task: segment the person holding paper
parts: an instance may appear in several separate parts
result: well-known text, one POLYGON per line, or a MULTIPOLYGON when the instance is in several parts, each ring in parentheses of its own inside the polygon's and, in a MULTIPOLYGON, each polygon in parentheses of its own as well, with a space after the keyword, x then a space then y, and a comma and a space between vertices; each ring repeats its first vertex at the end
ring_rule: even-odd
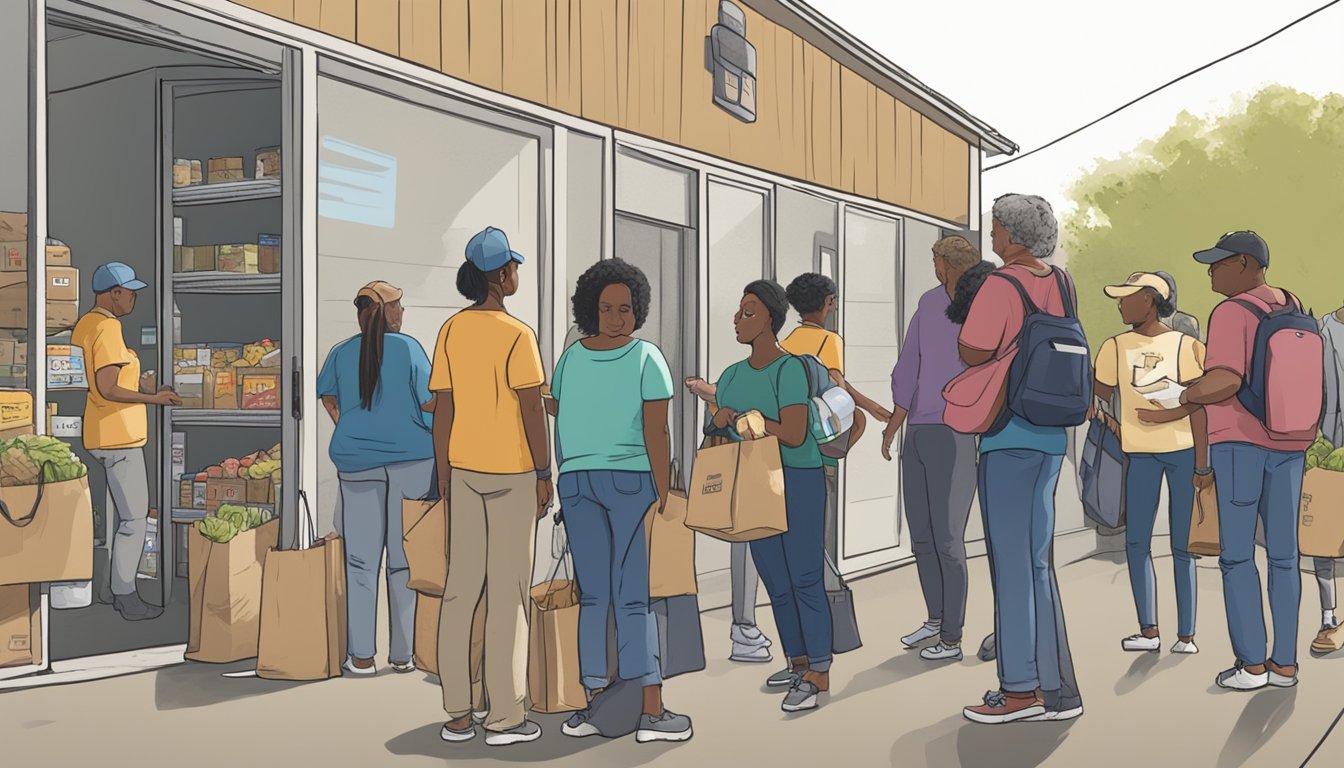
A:
POLYGON ((1197 339, 1168 327, 1159 318, 1171 315, 1171 285, 1158 274, 1141 272, 1132 274, 1124 283, 1105 287, 1106 296, 1117 300, 1122 321, 1132 329, 1104 341, 1096 357, 1094 393, 1102 403, 1110 403, 1115 393, 1119 395, 1118 419, 1106 419, 1107 425, 1116 432, 1129 459, 1125 485, 1126 549, 1129 575, 1138 617, 1139 632, 1123 639, 1120 647, 1129 652, 1157 652, 1160 648, 1155 577, 1151 553, 1151 543, 1164 477, 1168 488, 1171 549, 1175 574, 1178 641, 1170 648, 1172 653, 1195 654, 1196 570, 1193 556, 1187 551, 1195 487, 1192 479, 1209 468, 1204 410, 1196 410, 1188 417, 1159 424, 1141 422, 1138 412, 1177 406, 1184 385, 1204 375, 1205 346, 1197 339))

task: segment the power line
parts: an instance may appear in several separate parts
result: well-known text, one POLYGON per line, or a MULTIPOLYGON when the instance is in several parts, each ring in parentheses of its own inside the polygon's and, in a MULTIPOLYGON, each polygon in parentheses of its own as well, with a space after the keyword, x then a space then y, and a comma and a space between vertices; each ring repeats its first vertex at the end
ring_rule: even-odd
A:
POLYGON ((1332 0, 1324 5, 1298 18, 1277 30, 1258 40, 1182 75, 1128 102, 1100 117, 1033 150, 983 169, 984 173, 1016 162, 1061 142, 1109 118, 1147 98, 1171 86, 1220 63, 1252 49, 1294 27, 1339 3, 1342 0, 1332 0))

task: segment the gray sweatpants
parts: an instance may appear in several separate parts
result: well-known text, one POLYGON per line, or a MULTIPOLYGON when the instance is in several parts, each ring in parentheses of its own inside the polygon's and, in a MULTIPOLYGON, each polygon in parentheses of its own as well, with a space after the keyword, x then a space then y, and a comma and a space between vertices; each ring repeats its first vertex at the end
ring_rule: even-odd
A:
POLYGON ((143 448, 91 450, 91 455, 104 469, 107 489, 105 514, 115 517, 115 526, 111 543, 111 560, 110 587, 114 596, 126 596, 136 592, 136 575, 145 545, 149 503, 148 479, 143 448))
POLYGON ((731 567, 730 574, 731 580, 733 624, 756 626, 756 599, 758 594, 760 579, 750 552, 749 542, 731 543, 731 567))
POLYGON ((1329 558, 1313 557, 1313 565, 1318 584, 1322 611, 1333 611, 1336 607, 1335 566, 1335 559, 1329 558))
POLYGON ((425 498, 433 491, 434 459, 391 464, 359 472, 338 473, 344 520, 343 532, 346 557, 348 654, 359 659, 373 659, 377 649, 375 633, 378 596, 379 570, 386 550, 386 571, 390 630, 389 663, 406 663, 412 660, 416 598, 408 586, 409 568, 403 546, 402 505, 403 500, 425 498))
POLYGON ((947 644, 960 644, 965 619, 968 585, 965 533, 977 483, 976 444, 974 436, 960 434, 943 425, 906 425, 901 457, 905 510, 917 569, 930 621, 941 621, 940 639, 947 644))

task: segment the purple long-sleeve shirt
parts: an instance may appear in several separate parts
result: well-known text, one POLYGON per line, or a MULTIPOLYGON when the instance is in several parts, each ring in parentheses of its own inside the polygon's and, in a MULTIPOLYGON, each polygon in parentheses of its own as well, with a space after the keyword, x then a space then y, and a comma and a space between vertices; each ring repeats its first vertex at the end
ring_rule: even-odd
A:
POLYGON ((893 403, 909 412, 906 423, 914 425, 944 425, 945 401, 942 394, 944 386, 967 368, 959 356, 958 341, 960 327, 947 318, 946 311, 951 302, 945 288, 941 284, 922 295, 912 320, 892 374, 893 403))

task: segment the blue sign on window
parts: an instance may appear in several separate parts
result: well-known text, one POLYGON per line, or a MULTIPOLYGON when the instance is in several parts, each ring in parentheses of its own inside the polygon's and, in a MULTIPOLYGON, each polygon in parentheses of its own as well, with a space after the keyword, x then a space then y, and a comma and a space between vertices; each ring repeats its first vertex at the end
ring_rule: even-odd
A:
POLYGON ((323 136, 320 143, 319 172, 319 213, 322 217, 391 229, 395 226, 397 161, 394 157, 329 136, 323 136))

